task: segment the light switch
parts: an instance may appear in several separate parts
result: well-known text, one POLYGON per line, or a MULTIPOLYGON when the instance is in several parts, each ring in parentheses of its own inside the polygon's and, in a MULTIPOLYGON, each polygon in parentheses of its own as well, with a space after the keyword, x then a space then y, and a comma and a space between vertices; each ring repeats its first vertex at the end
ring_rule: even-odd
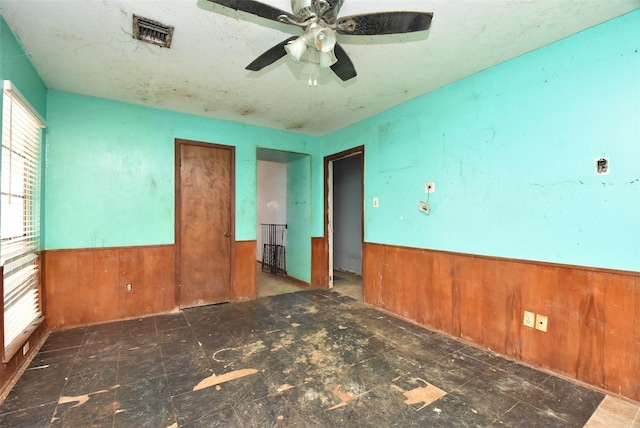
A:
POLYGON ((378 197, 374 197, 373 200, 373 207, 376 208, 379 206, 379 201, 378 197))

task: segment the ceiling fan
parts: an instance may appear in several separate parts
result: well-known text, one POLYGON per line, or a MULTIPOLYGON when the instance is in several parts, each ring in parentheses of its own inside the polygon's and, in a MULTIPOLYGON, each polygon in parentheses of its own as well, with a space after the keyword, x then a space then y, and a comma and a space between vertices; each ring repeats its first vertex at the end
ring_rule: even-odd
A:
MULTIPOLYGON (((390 11, 360 14, 343 17, 337 17, 344 0, 291 0, 293 14, 272 6, 253 0, 208 0, 209 2, 271 20, 300 27, 305 31, 301 36, 293 36, 279 43, 266 51, 247 66, 247 70, 258 71, 271 64, 288 54, 296 62, 308 62, 320 68, 330 68, 343 82, 357 76, 355 68, 347 54, 337 41, 336 35, 350 35, 363 36, 401 34, 428 30, 433 16, 432 12, 406 11, 390 11)), ((313 75, 309 80, 310 85, 317 86, 317 78, 313 75)))

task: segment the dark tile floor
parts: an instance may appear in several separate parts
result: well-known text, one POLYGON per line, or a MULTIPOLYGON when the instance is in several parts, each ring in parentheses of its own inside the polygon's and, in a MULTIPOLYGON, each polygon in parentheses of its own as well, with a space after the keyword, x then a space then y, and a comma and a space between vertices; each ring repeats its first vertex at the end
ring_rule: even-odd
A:
POLYGON ((325 291, 304 291, 243 302, 202 307, 165 315, 53 332, 0 408, 0 427, 268 427, 273 426, 326 427, 486 427, 491 426, 582 427, 603 399, 602 394, 567 381, 521 365, 390 316, 337 293, 325 291))

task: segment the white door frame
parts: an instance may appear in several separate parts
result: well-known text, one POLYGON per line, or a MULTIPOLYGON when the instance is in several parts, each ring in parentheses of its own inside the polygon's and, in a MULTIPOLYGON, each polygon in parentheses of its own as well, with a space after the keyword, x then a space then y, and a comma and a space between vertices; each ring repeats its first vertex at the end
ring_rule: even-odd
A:
MULTIPOLYGON (((333 262, 334 232, 334 203, 333 198, 334 190, 333 167, 334 162, 354 156, 364 156, 364 147, 358 147, 348 151, 342 156, 339 154, 333 155, 338 157, 327 159, 327 233, 328 255, 328 279, 329 277, 328 285, 329 289, 332 289, 334 285, 333 270, 334 260, 333 262)), ((364 170, 361 171, 363 182, 364 180, 364 170)), ((363 208, 363 225, 364 227, 364 206, 363 208)), ((361 195, 364 202, 364 194, 361 195)), ((362 238, 364 242, 364 234, 362 238)))
POLYGON ((327 208, 328 216, 327 220, 328 246, 328 265, 329 271, 328 275, 329 281, 328 283, 329 289, 332 289, 334 284, 333 275, 333 201, 333 160, 328 162, 328 178, 327 176, 328 183, 327 208))

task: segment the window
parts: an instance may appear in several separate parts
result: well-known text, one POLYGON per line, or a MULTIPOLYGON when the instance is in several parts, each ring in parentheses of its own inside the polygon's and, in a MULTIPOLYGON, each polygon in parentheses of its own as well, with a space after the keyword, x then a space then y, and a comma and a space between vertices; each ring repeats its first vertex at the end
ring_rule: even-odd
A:
POLYGON ((40 153, 41 132, 44 123, 26 101, 9 81, 4 81, 4 88, 2 104, 2 158, 0 182, 1 192, 0 219, 0 262, 3 272, 3 362, 8 361, 42 320, 42 310, 40 299, 39 266, 38 254, 40 245, 40 153))

